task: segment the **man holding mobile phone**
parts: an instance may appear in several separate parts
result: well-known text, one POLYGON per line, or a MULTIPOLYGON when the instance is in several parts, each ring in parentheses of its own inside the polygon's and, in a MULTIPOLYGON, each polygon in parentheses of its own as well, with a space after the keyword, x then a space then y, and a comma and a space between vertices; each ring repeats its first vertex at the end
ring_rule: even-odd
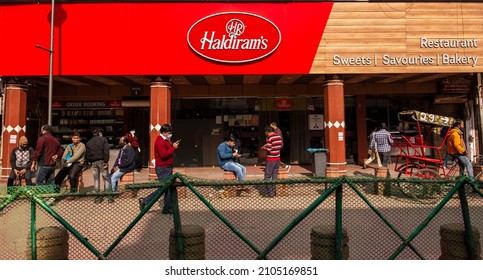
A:
MULTIPOLYGON (((160 129, 160 135, 158 135, 155 141, 154 148, 155 166, 155 170, 158 180, 162 180, 173 174, 173 156, 174 152, 179 146, 181 140, 171 143, 172 132, 172 128, 170 124, 163 124, 160 129)), ((172 204, 170 192, 170 189, 168 188, 164 195, 164 204, 162 208, 162 214, 172 214, 172 204)), ((139 203, 140 211, 142 211, 145 206, 150 203, 153 198, 160 192, 160 188, 144 198, 139 198, 139 203)))
POLYGON ((235 148, 235 141, 231 137, 227 136, 222 143, 218 146, 217 153, 218 162, 220 167, 224 170, 231 171, 236 174, 237 180, 241 181, 244 180, 246 173, 246 168, 242 165, 235 161, 241 157, 241 156, 235 148))

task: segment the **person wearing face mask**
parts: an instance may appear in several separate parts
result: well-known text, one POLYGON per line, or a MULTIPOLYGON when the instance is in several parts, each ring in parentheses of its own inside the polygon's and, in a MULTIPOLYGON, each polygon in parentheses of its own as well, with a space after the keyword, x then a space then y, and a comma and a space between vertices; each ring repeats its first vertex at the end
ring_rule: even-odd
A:
MULTIPOLYGON (((78 176, 82 171, 83 166, 85 158, 86 151, 86 147, 81 141, 80 135, 77 131, 72 134, 72 143, 67 146, 62 156, 62 167, 59 171, 55 177, 55 184, 60 186, 67 175, 70 183, 70 193, 77 192, 78 182, 78 176)), ((73 196, 68 199, 75 199, 73 196)))
MULTIPOLYGON (((160 135, 158 135, 155 141, 154 147, 155 165, 155 170, 158 180, 162 180, 169 176, 173 174, 173 155, 175 150, 179 148, 180 140, 172 143, 171 139, 172 135, 172 128, 170 124, 163 124, 160 129, 160 135)), ((168 188, 164 195, 163 207, 162 214, 173 214, 172 205, 170 189, 168 188)), ((139 203, 140 211, 142 211, 146 205, 150 203, 153 198, 160 192, 160 188, 144 198, 140 198, 139 203)))
POLYGON ((18 177, 24 177, 26 185, 30 186, 32 185, 31 170, 32 160, 34 152, 34 149, 28 145, 28 140, 25 136, 21 136, 19 140, 19 146, 13 149, 11 153, 10 160, 12 171, 9 176, 7 182, 7 186, 14 186, 14 180, 18 177))
MULTIPOLYGON (((110 174, 111 182, 111 190, 114 192, 118 191, 118 182, 122 176, 126 173, 134 171, 135 167, 135 153, 133 148, 129 144, 129 140, 127 136, 122 136, 119 140, 119 147, 120 149, 117 157, 111 170, 111 176, 110 174)), ((108 196, 108 202, 111 203, 115 201, 113 196, 108 196)))
POLYGON ((130 145, 132 146, 135 152, 135 160, 136 164, 135 173, 140 173, 142 169, 142 165, 141 152, 140 146, 138 138, 135 134, 136 133, 135 129, 131 129, 127 134, 126 132, 126 137, 128 137, 130 145))

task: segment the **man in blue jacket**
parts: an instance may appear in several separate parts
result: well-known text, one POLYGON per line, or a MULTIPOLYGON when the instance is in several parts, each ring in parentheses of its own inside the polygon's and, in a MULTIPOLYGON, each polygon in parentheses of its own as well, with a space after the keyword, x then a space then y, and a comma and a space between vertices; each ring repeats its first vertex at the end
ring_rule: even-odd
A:
MULTIPOLYGON (((120 150, 118 155, 114 163, 113 167, 111 171, 111 188, 113 192, 118 191, 118 182, 121 177, 126 173, 134 171, 135 167, 135 152, 133 148, 129 145, 129 139, 124 136, 120 138, 119 143, 120 150)), ((114 202, 114 197, 110 196, 107 201, 110 203, 114 202)))
POLYGON ((246 172, 246 168, 235 160, 241 157, 238 151, 234 150, 235 144, 235 140, 227 136, 222 143, 218 146, 217 153, 218 162, 220 167, 224 170, 231 171, 236 174, 237 180, 241 181, 244 180, 246 172))

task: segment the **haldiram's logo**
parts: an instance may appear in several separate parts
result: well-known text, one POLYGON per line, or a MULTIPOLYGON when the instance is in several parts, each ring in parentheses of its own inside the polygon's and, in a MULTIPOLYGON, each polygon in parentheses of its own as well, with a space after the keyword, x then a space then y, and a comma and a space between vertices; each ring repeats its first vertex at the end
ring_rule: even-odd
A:
POLYGON ((228 63, 244 63, 256 61, 268 56, 274 52, 280 44, 281 40, 281 34, 279 29, 274 23, 267 19, 258 15, 240 12, 227 12, 208 16, 194 23, 189 30, 187 36, 187 41, 191 49, 199 55, 207 59, 219 62, 228 63))

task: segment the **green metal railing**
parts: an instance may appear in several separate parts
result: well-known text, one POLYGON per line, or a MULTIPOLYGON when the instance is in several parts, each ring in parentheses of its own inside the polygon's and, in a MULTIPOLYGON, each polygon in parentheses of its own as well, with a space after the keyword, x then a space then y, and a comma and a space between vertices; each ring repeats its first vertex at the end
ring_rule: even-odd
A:
MULTIPOLYGON (((455 180, 427 180, 415 178, 405 179, 353 177, 326 178, 314 177, 268 181, 259 180, 235 181, 227 181, 207 180, 189 177, 177 173, 161 181, 154 181, 146 183, 126 185, 126 192, 158 188, 162 189, 151 202, 147 204, 123 230, 102 254, 93 244, 65 219, 55 211, 55 206, 50 206, 44 199, 51 198, 61 199, 67 196, 92 197, 106 194, 85 193, 77 194, 55 194, 56 186, 21 187, 9 191, 10 195, 0 196, 0 213, 9 205, 15 201, 25 199, 30 200, 30 227, 32 255, 32 259, 37 259, 36 242, 36 207, 38 206, 64 227, 84 246, 98 259, 107 259, 111 253, 147 214, 153 206, 170 187, 173 206, 173 213, 172 220, 176 238, 177 259, 185 259, 182 236, 182 224, 181 220, 183 213, 180 209, 177 189, 185 187, 232 232, 256 254, 256 259, 267 259, 272 250, 304 220, 334 194, 335 200, 334 216, 336 259, 343 259, 342 247, 343 249, 344 198, 349 191, 353 191, 402 242, 387 259, 396 259, 407 246, 420 259, 426 258, 412 242, 419 235, 447 204, 457 192, 465 231, 465 243, 471 259, 479 259, 477 244, 472 234, 473 228, 467 198, 467 191, 471 191, 476 194, 480 200, 483 196, 479 189, 479 183, 466 177, 460 177, 455 180), (201 192, 202 188, 216 188, 221 189, 232 186, 255 188, 263 187, 270 185, 281 185, 290 187, 296 185, 315 185, 324 190, 308 206, 277 234, 269 244, 262 249, 239 229, 201 192), (362 186, 369 188, 378 184, 383 184, 391 189, 387 197, 398 195, 397 188, 401 186, 429 186, 439 190, 440 196, 431 212, 425 218, 407 237, 372 203, 368 193, 364 194, 362 186)), ((108 193, 121 196, 122 192, 108 193)))

